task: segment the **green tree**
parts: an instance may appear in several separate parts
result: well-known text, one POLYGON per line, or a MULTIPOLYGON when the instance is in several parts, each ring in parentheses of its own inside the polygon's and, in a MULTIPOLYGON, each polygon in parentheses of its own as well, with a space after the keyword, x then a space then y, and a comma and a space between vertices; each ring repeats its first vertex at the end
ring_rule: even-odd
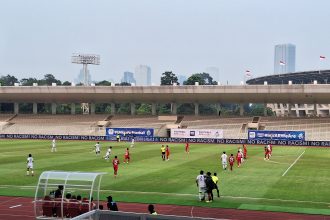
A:
POLYGON ((173 85, 173 83, 175 83, 179 84, 178 81, 178 79, 176 75, 171 71, 167 71, 163 73, 162 74, 161 81, 161 85, 173 85))
POLYGON ((61 84, 64 86, 71 86, 71 82, 67 81, 66 81, 61 84))
POLYGON ((108 80, 105 80, 95 83, 96 86, 111 86, 111 82, 107 81, 108 80))
POLYGON ((127 82, 123 82, 119 83, 116 83, 115 86, 131 86, 131 84, 127 82))
POLYGON ((191 75, 184 83, 184 85, 195 85, 195 82, 198 82, 200 86, 201 85, 216 85, 217 83, 217 82, 212 80, 214 79, 207 73, 198 73, 191 75))
POLYGON ((21 85, 24 86, 32 86, 34 82, 35 83, 36 83, 39 81, 35 78, 24 78, 20 80, 21 85))
POLYGON ((61 81, 55 78, 55 76, 51 74, 47 74, 43 76, 45 77, 37 82, 39 83, 37 84, 42 85, 47 85, 49 86, 53 84, 51 83, 56 83, 57 85, 61 85, 61 81))
POLYGON ((2 86, 14 86, 14 83, 18 83, 18 79, 14 76, 9 75, 5 76, 1 76, 0 78, 0 82, 2 86))
POLYGON ((138 113, 136 114, 142 115, 146 114, 150 114, 152 110, 150 109, 152 108, 150 104, 142 103, 138 108, 136 112, 138 113))

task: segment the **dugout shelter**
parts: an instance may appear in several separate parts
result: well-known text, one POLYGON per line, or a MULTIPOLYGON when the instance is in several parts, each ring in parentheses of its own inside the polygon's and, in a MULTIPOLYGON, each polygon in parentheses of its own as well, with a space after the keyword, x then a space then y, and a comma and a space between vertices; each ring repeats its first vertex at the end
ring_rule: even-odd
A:
POLYGON ((40 175, 35 194, 34 205, 35 215, 36 219, 63 219, 72 218, 95 209, 99 209, 100 187, 102 176, 107 173, 99 172, 78 172, 56 171, 45 171, 40 175), (77 200, 77 195, 81 196, 81 200, 77 200))

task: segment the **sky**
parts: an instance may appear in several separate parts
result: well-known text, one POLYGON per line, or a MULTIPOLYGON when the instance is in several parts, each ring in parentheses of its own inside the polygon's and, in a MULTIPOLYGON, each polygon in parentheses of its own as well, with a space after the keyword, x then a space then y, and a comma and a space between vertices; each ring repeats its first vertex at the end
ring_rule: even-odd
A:
POLYGON ((120 81, 124 71, 134 71, 136 66, 141 64, 151 66, 153 84, 159 84, 161 74, 165 71, 172 71, 177 75, 184 75, 188 76, 205 71, 209 67, 219 67, 221 83, 238 84, 244 79, 245 71, 250 70, 253 77, 268 75, 274 73, 274 48, 275 44, 291 43, 296 45, 296 71, 304 71, 320 69, 330 69, 330 14, 330 0, 154 0, 8 0, 0 0, 0 75, 14 75, 20 79, 29 77, 42 78, 46 74, 51 74, 63 81, 73 81, 83 66, 71 63, 72 53, 86 53, 99 54, 101 58, 101 65, 89 65, 90 72, 94 81, 109 80, 120 81), (319 55, 326 56, 326 60, 320 61, 319 55))

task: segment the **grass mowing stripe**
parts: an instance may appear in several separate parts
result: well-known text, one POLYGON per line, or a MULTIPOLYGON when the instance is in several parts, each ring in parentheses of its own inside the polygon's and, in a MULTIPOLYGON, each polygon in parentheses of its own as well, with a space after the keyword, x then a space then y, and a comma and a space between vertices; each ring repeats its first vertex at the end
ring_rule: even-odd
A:
POLYGON ((306 151, 305 149, 302 153, 301 155, 300 153, 300 155, 289 167, 282 175, 282 177, 286 175, 286 173, 290 170, 291 166, 292 168, 293 166, 300 158, 305 152, 306 151))

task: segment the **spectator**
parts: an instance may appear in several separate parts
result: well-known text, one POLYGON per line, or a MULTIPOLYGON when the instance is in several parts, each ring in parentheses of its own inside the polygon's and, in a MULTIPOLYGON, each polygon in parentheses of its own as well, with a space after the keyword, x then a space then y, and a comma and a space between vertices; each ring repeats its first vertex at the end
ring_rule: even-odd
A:
POLYGON ((112 196, 108 196, 107 198, 108 202, 107 200, 107 206, 108 210, 114 211, 118 211, 118 209, 117 205, 115 201, 113 201, 112 196))
POLYGON ((57 190, 55 192, 55 198, 61 198, 62 196, 63 189, 63 185, 59 185, 57 190))
POLYGON ((148 210, 151 215, 157 215, 157 212, 155 210, 154 205, 150 204, 148 206, 148 210))

